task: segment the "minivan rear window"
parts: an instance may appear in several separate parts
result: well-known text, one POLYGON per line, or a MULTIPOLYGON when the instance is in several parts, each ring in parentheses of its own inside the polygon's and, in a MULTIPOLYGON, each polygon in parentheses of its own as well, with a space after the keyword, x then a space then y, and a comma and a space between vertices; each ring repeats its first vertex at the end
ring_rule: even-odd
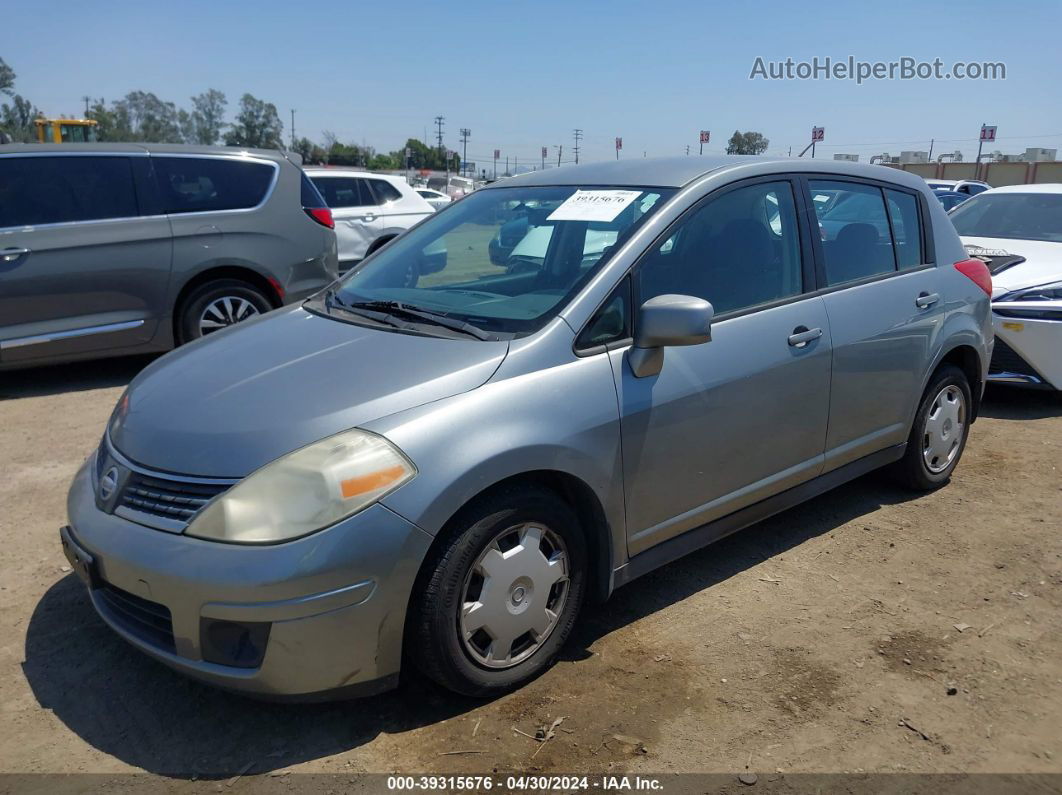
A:
POLYGON ((230 158, 209 158, 153 156, 152 160, 164 211, 171 214, 243 209, 253 208, 262 203, 278 169, 273 164, 230 158))
POLYGON ((0 157, 0 228, 132 217, 139 215, 130 158, 118 156, 58 156, 0 157))

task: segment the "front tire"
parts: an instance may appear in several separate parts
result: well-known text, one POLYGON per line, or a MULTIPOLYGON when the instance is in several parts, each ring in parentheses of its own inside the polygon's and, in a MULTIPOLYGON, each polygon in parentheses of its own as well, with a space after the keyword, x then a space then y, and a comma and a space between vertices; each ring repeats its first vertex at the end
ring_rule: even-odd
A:
POLYGON ((452 530, 422 572, 413 609, 408 653, 425 674, 454 692, 485 698, 506 692, 536 677, 552 664, 574 626, 586 589, 586 545, 575 515, 567 503, 548 490, 534 487, 510 488, 472 504, 455 519, 452 530))
POLYGON ((177 336, 179 344, 184 344, 220 329, 269 311, 273 308, 268 298, 260 291, 249 283, 236 279, 218 279, 206 283, 194 289, 182 303, 178 311, 177 336))
POLYGON ((908 441, 904 457, 898 462, 894 471, 900 481, 910 488, 921 491, 933 490, 946 484, 960 459, 968 437, 972 404, 972 393, 965 372, 953 365, 943 365, 937 372, 927 388, 919 405, 908 441))

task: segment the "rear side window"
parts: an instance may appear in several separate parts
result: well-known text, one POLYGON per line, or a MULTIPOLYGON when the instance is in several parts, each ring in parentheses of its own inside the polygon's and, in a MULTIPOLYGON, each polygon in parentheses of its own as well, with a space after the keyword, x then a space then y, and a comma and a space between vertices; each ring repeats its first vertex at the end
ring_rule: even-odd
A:
POLYGON ((896 254, 897 265, 901 270, 918 267, 924 262, 922 251, 922 239, 917 197, 908 193, 886 189, 886 195, 896 254))
POLYGON ((401 193, 395 186, 388 182, 383 180, 368 180, 377 199, 376 203, 380 204, 401 199, 401 193))
POLYGON ((0 158, 0 227, 9 227, 133 217, 139 215, 130 159, 126 157, 57 156, 52 157, 0 158))
POLYGON ((321 193, 327 205, 332 208, 371 206, 375 203, 363 179, 354 177, 328 176, 311 178, 315 186, 321 193))
POLYGON ((809 185, 819 225, 825 264, 827 285, 832 286, 894 271, 896 267, 886 206, 881 189, 875 186, 841 181, 810 180, 809 185))
POLYGON ((164 211, 171 214, 254 208, 263 201, 274 179, 276 168, 271 164, 233 159, 153 156, 152 160, 164 211))
POLYGON ((319 208, 327 206, 321 194, 306 174, 302 173, 300 176, 301 192, 301 205, 305 208, 319 208))

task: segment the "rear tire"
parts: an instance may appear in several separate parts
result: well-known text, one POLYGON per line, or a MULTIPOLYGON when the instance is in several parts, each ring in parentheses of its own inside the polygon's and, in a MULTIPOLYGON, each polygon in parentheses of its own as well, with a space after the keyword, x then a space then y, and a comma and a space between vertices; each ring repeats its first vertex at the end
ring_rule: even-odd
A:
POLYGON ((958 367, 948 364, 939 368, 926 390, 919 405, 908 441, 904 457, 894 465, 893 473, 903 485, 918 491, 929 491, 945 485, 960 460, 968 437, 972 404, 972 393, 965 373, 958 367))
POLYGON ((266 295, 249 283, 236 279, 219 279, 207 282, 195 288, 182 302, 178 311, 177 334, 178 344, 184 344, 220 329, 270 311, 273 307, 266 295))
POLYGON ((522 685, 546 670, 553 662, 571 632, 583 601, 586 585, 586 545, 576 517, 569 505, 551 491, 535 487, 512 487, 471 504, 455 520, 449 535, 426 563, 417 582, 406 651, 423 673, 449 689, 468 696, 485 697, 497 695, 522 685))

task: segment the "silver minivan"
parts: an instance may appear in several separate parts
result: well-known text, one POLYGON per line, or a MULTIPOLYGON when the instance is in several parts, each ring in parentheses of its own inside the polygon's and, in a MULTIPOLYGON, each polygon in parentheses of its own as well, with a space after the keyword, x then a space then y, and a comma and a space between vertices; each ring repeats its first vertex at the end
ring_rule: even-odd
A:
POLYGON ((181 672, 216 685, 265 695, 312 696, 379 691, 395 684, 405 659, 452 690, 480 696, 503 692, 544 671, 568 637, 582 606, 699 547, 886 464, 909 486, 926 491, 946 484, 959 460, 978 409, 991 352, 990 277, 983 261, 968 259, 951 224, 923 180, 900 171, 836 162, 708 157, 595 163, 520 176, 476 192, 405 233, 311 300, 220 332, 149 365, 122 395, 96 452, 73 479, 61 542, 103 620, 130 643, 181 672), (533 267, 512 268, 491 258, 490 242, 523 213, 540 252, 533 267), (818 215, 848 204, 852 212, 824 240, 818 215))
POLYGON ((306 298, 336 278, 338 265, 331 212, 298 165, 279 151, 150 144, 0 145, 0 369, 132 353, 163 351, 239 321, 306 298))

